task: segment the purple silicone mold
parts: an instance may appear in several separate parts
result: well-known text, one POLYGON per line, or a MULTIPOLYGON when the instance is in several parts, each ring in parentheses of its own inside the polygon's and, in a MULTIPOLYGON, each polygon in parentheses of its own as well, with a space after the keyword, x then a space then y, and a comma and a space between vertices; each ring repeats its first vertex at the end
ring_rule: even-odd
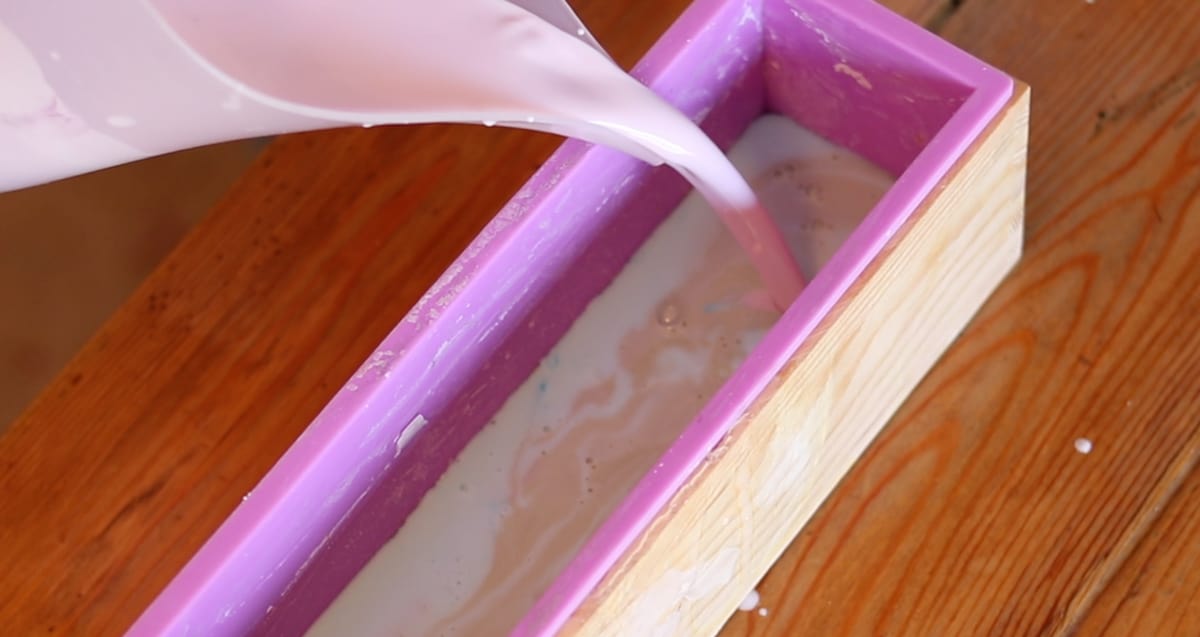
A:
MULTIPOLYGON (((461 449, 475 435, 687 192, 686 183, 668 169, 654 168, 615 151, 568 140, 505 207, 377 349, 256 487, 131 628, 129 635, 302 635, 401 524, 461 449), (423 419, 429 423, 415 436, 404 433, 423 419)), ((742 365, 579 552, 514 631, 521 635, 547 635, 555 632, 694 470, 1003 106, 1012 93, 1012 79, 869 0, 697 0, 677 21, 634 70, 635 75, 694 119, 722 146, 729 146, 758 114, 776 112, 870 159, 899 179, 742 365)))

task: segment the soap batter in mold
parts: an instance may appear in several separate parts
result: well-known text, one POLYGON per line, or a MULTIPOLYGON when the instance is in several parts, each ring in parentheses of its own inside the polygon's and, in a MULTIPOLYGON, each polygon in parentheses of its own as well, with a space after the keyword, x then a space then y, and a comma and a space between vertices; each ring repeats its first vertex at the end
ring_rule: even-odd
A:
MULTIPOLYGON (((311 637, 343 635, 406 637, 506 635, 593 533, 676 438, 779 317, 763 295, 753 266, 699 196, 692 192, 646 242, 605 292, 597 297, 534 372, 454 462, 392 540, 380 550, 307 633, 311 637)), ((856 155, 832 145, 782 117, 767 114, 754 122, 729 154, 780 226, 809 280, 894 182, 892 177, 856 155)))

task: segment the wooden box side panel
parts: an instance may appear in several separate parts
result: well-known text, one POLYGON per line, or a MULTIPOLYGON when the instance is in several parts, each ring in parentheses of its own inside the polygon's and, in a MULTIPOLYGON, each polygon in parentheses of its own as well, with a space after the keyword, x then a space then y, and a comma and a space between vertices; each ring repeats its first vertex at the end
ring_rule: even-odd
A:
POLYGON ((744 596, 766 572, 1021 256, 1025 178, 1030 89, 1018 84, 1011 101, 864 276, 767 389, 744 418, 637 543, 603 580, 562 630, 566 635, 711 635, 717 633, 744 596))

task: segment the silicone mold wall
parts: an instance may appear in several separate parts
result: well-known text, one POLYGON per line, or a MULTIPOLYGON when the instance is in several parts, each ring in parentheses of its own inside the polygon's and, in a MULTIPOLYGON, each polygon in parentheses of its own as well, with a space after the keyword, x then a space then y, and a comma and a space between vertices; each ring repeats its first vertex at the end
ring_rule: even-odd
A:
MULTIPOLYGON (((500 213, 388 337, 130 630, 132 635, 185 634, 218 636, 302 634, 401 524, 456 455, 483 426, 688 190, 679 176, 608 149, 567 141, 500 213)), ((728 147, 758 114, 777 111, 899 176, 897 182, 743 364, 613 514, 597 530, 517 629, 519 634, 550 634, 563 622, 678 488, 999 110, 1012 91, 1011 79, 868 0, 697 0, 634 69, 635 75, 703 125, 718 143, 728 147)))

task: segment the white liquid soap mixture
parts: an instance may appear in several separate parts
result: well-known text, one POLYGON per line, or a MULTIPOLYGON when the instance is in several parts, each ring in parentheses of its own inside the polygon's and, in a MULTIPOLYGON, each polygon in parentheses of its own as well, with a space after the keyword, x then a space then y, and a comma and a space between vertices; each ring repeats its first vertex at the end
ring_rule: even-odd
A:
MULTIPOLYGON (((309 631, 307 636, 472 637, 507 634, 593 533, 652 466, 780 316, 764 301, 754 267, 694 192, 657 229, 608 288, 595 299, 535 371, 453 463, 392 540, 378 552, 309 631)), ((730 153, 782 230, 808 277, 812 277, 893 183, 892 177, 858 156, 834 146, 780 116, 768 115, 755 121, 730 153)))

